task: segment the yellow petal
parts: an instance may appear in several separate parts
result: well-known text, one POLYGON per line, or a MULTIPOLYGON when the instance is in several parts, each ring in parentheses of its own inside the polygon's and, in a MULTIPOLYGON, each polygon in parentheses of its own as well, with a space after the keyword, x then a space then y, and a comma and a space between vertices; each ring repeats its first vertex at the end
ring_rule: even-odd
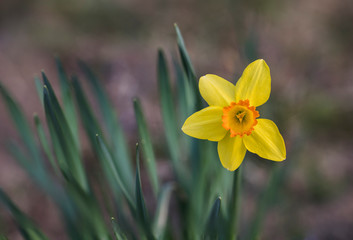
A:
POLYGON ((183 132, 190 136, 201 139, 206 139, 212 141, 220 141, 226 134, 227 130, 222 127, 222 120, 223 110, 221 107, 211 106, 199 111, 195 113, 188 118, 186 120, 182 128, 183 132))
POLYGON ((216 75, 210 74, 208 74, 200 78, 199 85, 200 92, 202 96, 205 100, 210 106, 221 106, 219 107, 229 106, 231 102, 235 101, 235 89, 234 85, 230 82, 216 75))
POLYGON ((243 160, 246 152, 246 149, 244 145, 243 140, 244 139, 239 136, 231 137, 230 136, 229 132, 218 144, 218 152, 220 159, 221 162, 224 168, 228 169, 229 171, 233 171, 237 169, 239 167, 243 160))
POLYGON ((260 59, 253 62, 247 66, 243 73, 241 77, 238 81, 235 87, 235 93, 236 103, 240 100, 244 100, 248 99, 251 106, 259 106, 265 103, 268 99, 270 95, 271 87, 271 81, 270 70, 268 66, 264 60, 260 59))
POLYGON ((286 150, 284 141, 276 125, 273 121, 266 119, 257 119, 258 123, 254 128, 253 132, 248 136, 244 136, 244 143, 247 149, 251 152, 255 153, 261 157, 264 158, 275 161, 281 161, 285 160, 286 156, 286 150))

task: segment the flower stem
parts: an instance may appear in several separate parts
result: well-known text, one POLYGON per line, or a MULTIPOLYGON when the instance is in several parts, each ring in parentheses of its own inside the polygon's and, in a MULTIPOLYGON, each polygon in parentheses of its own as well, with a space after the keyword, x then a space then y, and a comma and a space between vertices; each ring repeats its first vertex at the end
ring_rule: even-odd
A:
POLYGON ((226 239, 234 240, 237 238, 238 232, 238 226, 240 211, 239 211, 241 196, 241 185, 242 173, 242 169, 240 166, 234 173, 233 184, 232 193, 230 201, 230 205, 229 220, 228 222, 229 224, 227 229, 228 235, 226 239))

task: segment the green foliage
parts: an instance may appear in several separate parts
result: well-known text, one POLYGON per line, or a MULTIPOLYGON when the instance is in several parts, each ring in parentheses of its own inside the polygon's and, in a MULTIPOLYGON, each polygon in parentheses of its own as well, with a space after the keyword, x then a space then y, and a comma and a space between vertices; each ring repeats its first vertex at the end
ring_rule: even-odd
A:
MULTIPOLYGON (((174 174, 169 182, 163 182, 158 176, 157 168, 159 156, 153 149, 153 136, 148 132, 148 127, 139 98, 133 101, 139 135, 139 142, 143 155, 140 168, 140 159, 138 146, 136 152, 136 170, 134 178, 132 163, 128 146, 117 114, 98 78, 82 60, 78 63, 91 89, 90 93, 85 93, 77 76, 68 77, 60 60, 56 58, 61 94, 61 104, 46 75, 42 72, 42 81, 36 77, 35 83, 45 114, 45 122, 34 114, 34 132, 21 110, 4 86, 0 85, 0 92, 20 136, 21 144, 14 142, 8 145, 15 158, 39 186, 55 203, 61 215, 68 239, 102 239, 149 239, 236 239, 240 232, 238 226, 241 190, 241 178, 240 169, 232 174, 219 165, 215 144, 200 140, 195 140, 180 133, 181 123, 193 112, 203 106, 197 85, 196 75, 179 28, 175 25, 180 61, 173 59, 177 92, 172 91, 171 80, 166 57, 162 50, 158 50, 157 71, 159 93, 166 143, 172 168, 170 175, 174 174), (86 161, 81 150, 80 127, 81 123, 94 154, 96 173, 87 172, 86 161), (91 94, 99 107, 99 111, 94 111, 86 95, 91 94), (145 203, 146 198, 150 202, 156 199, 155 209, 148 209, 145 203), (149 182, 152 190, 144 193, 141 188, 149 182)), ((30 240, 47 239, 32 220, 20 210, 0 188, 0 202, 10 211, 24 238, 30 240)), ((283 176, 276 171, 272 180, 271 187, 264 195, 263 203, 259 205, 259 213, 254 218, 251 232, 258 233, 266 211, 274 197, 279 182, 283 180, 283 176)))
POLYGON ((10 199, 3 191, 0 187, 0 202, 2 202, 9 210, 12 214, 15 220, 24 239, 29 240, 48 240, 48 239, 39 229, 33 222, 33 221, 26 216, 23 212, 16 207, 16 206, 10 199))
POLYGON ((159 189, 159 182, 157 172, 155 156, 152 145, 152 143, 149 132, 148 131, 146 122, 142 112, 142 108, 139 100, 138 99, 134 99, 134 106, 136 118, 137 123, 140 137, 140 140, 143 150, 148 171, 151 182, 155 196, 158 193, 159 189))
POLYGON ((218 197, 214 203, 210 213, 208 219, 205 230, 205 239, 216 239, 218 238, 219 218, 221 203, 221 197, 218 197))

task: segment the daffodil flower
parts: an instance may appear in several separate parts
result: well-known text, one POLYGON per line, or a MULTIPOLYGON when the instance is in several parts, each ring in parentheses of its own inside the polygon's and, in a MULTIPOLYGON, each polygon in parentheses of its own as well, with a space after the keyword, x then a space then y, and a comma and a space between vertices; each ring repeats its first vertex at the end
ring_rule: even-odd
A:
POLYGON ((271 86, 271 82, 270 69, 264 60, 260 59, 253 62, 247 66, 242 75, 235 86, 228 81, 216 75, 208 74, 200 78, 199 87, 201 95, 209 105, 209 106, 191 115, 185 122, 181 130, 188 135, 200 139, 204 139, 218 142, 218 154, 223 167, 231 171, 235 170, 241 165, 247 150, 258 155, 263 158, 275 161, 283 161, 286 157, 286 150, 284 141, 276 125, 273 121, 266 119, 258 118, 260 115, 256 108, 266 102, 270 96, 271 86))

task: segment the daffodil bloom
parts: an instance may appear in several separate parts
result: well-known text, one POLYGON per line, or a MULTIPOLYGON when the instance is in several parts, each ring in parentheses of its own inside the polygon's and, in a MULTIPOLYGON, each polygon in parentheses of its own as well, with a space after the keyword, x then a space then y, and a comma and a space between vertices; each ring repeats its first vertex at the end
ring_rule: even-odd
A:
POLYGON ((258 118, 260 115, 256 108, 266 102, 270 96, 271 86, 271 82, 270 69, 264 60, 260 59, 253 62, 247 66, 242 75, 235 86, 228 81, 216 75, 208 74, 200 78, 199 84, 199 88, 201 95, 209 105, 209 106, 191 115, 185 122, 182 128, 183 132, 190 136, 200 139, 204 139, 218 142, 218 152, 221 163, 228 170, 233 171, 239 167, 243 160, 247 150, 258 155, 263 158, 275 161, 283 161, 286 157, 286 150, 283 138, 274 122, 267 119, 258 118))

